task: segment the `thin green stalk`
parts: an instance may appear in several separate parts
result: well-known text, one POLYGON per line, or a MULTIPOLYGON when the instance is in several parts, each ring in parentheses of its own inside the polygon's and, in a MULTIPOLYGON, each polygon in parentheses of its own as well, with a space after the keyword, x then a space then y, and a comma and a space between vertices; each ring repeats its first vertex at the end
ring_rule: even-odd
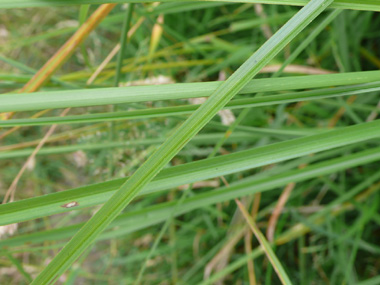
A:
MULTIPOLYGON (((132 3, 128 6, 124 20, 120 40, 120 49, 118 55, 115 76, 115 81, 114 86, 118 88, 119 84, 121 75, 121 70, 123 63, 124 56, 128 40, 128 34, 130 27, 132 16, 135 4, 132 3)), ((114 171, 114 165, 115 163, 112 151, 110 152, 108 160, 108 179, 112 178, 114 171)), ((109 138, 110 141, 114 141, 116 137, 116 130, 113 121, 110 125, 109 138)), ((110 108, 112 113, 118 110, 118 106, 111 105, 110 108)))
MULTIPOLYGON (((79 27, 85 22, 88 14, 89 8, 90 10, 90 5, 82 5, 80 6, 79 17, 79 27)), ((84 42, 80 45, 80 49, 85 63, 90 70, 92 69, 91 61, 90 60, 86 50, 86 46, 84 42)))
POLYGON ((37 277, 31 284, 48 284, 58 279, 74 262, 95 240, 98 235, 104 230, 135 197, 161 170, 228 102, 268 63, 297 35, 334 1, 332 0, 312 0, 303 8, 255 53, 210 96, 208 100, 183 123, 157 150, 120 188, 103 206, 81 229, 37 277))
MULTIPOLYGON (((90 144, 76 144, 61 146, 45 147, 38 152, 37 156, 55 154, 61 154, 73 152, 80 150, 87 151, 107 149, 118 148, 139 147, 155 145, 158 145, 164 142, 165 138, 163 137, 158 137, 158 138, 127 141, 113 142, 105 142, 90 144)), ((224 135, 223 133, 210 133, 198 135, 190 143, 197 145, 212 145, 215 140, 221 139, 224 135)), ((15 158, 25 157, 29 156, 33 151, 32 147, 26 149, 7 151, 0 151, 0 160, 15 158)), ((228 143, 232 143, 251 142, 257 140, 257 137, 248 133, 239 132, 232 134, 229 138, 228 143)))
POLYGON ((177 200, 173 210, 174 211, 171 211, 170 215, 162 227, 151 248, 140 269, 135 282, 136 285, 140 284, 147 265, 147 261, 150 259, 157 248, 165 232, 166 232, 170 225, 173 221, 174 217, 177 216, 178 211, 180 206, 183 204, 186 199, 192 188, 192 183, 183 193, 178 201, 177 200))
POLYGON ((272 76, 272 78, 275 78, 281 75, 287 65, 294 61, 309 44, 325 29, 327 25, 329 25, 340 13, 341 15, 342 10, 336 10, 338 9, 334 10, 312 31, 292 53, 284 62, 277 72, 275 72, 272 76))
POLYGON ((17 259, 12 256, 12 254, 8 253, 6 255, 12 263, 26 280, 28 283, 32 282, 32 277, 27 273, 23 267, 22 263, 17 259))
POLYGON ((126 15, 123 22, 123 26, 120 41, 120 49, 118 55, 116 68, 115 81, 114 86, 117 87, 119 86, 120 78, 121 74, 121 70, 123 63, 124 56, 128 41, 128 33, 130 29, 131 22, 132 16, 134 9, 135 4, 131 3, 128 7, 126 13, 126 15))
POLYGON ((235 201, 247 222, 252 231, 258 240, 261 246, 266 254, 277 274, 282 284, 291 285, 292 283, 289 278, 286 272, 271 247, 271 246, 259 229, 256 225, 254 221, 244 206, 240 201, 236 199, 235 201))

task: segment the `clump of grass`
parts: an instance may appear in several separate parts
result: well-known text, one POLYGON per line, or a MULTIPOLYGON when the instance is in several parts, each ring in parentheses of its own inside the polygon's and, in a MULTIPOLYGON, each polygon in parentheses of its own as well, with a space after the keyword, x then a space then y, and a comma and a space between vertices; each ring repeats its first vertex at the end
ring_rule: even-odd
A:
MULTIPOLYGON (((51 282, 157 283, 162 282, 200 284, 251 282, 266 283, 276 282, 308 284, 312 282, 343 283, 376 282, 378 267, 375 262, 380 252, 376 242, 378 195, 380 173, 375 166, 379 159, 380 124, 377 120, 380 82, 380 73, 372 70, 379 63, 375 44, 378 4, 368 1, 301 0, 273 6, 274 1, 154 3, 88 5, 65 7, 65 18, 75 19, 77 25, 66 27, 50 21, 50 29, 43 29, 34 21, 37 33, 15 34, 11 19, 29 11, 42 21, 47 9, 58 14, 61 8, 45 8, 45 1, 19 1, 1 2, 2 8, 37 7, 30 10, 7 10, 3 13, 4 53, 0 58, 6 68, 1 77, 0 111, 2 115, 1 128, 0 164, 4 178, 0 185, 0 195, 15 197, 17 201, 0 205, 0 224, 3 234, 0 246, 4 268, 1 282, 44 284, 51 282), (28 61, 34 41, 47 51, 33 61, 28 61), (166 78, 169 85, 128 86, 151 81, 155 78, 166 78), (230 126, 215 115, 224 108, 230 109, 230 126), (209 97, 202 105, 190 105, 188 98, 209 97), (302 10, 288 5, 306 5, 302 10), (240 197, 239 208, 232 201, 240 197)), ((54 0, 48 4, 54 6, 64 4, 54 0)))

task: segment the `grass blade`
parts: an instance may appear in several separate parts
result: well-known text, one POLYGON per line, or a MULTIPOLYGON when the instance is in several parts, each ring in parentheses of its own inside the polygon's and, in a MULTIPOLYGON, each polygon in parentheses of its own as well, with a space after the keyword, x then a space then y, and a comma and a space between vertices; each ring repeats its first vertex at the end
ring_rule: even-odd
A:
MULTIPOLYGON (((190 163, 163 170, 154 180, 143 189, 143 194, 150 193, 174 187, 181 185, 250 169, 268 164, 275 163, 334 148, 375 138, 380 137, 380 120, 311 136, 291 140, 209 159, 190 163)), ((0 205, 0 224, 8 224, 27 220, 48 215, 65 212, 72 210, 60 207, 64 204, 75 201, 80 205, 75 209, 77 209, 102 203, 120 187, 125 181, 125 179, 121 179, 103 183, 29 199, 8 204, 0 205)), ((379 157, 374 154, 374 158, 379 157)))
MULTIPOLYGON (((77 0, 74 2, 71 0, 52 0, 48 1, 40 0, 5 0, 0 3, 0 8, 14 8, 56 6, 68 5, 91 4, 96 4, 109 3, 104 0, 77 0)), ((380 11, 380 3, 376 0, 335 0, 332 6, 333 8, 352 9, 376 11, 380 11)), ((309 2, 306 0, 217 0, 221 2, 240 3, 256 3, 269 4, 290 5, 304 6, 309 2)), ((155 0, 114 0, 113 3, 143 3, 156 2, 155 0)), ((179 2, 177 3, 196 2, 203 3, 205 0, 163 0, 159 2, 179 2)))
MULTIPOLYGON (((380 172, 375 173, 371 178, 364 181, 352 189, 346 196, 344 200, 339 198, 340 202, 335 199, 333 203, 337 207, 334 209, 327 207, 321 211, 322 215, 318 213, 313 215, 307 219, 303 220, 308 224, 313 224, 315 221, 315 216, 319 216, 318 225, 330 221, 331 217, 339 215, 351 209, 352 203, 356 203, 368 199, 370 196, 375 194, 380 188, 380 184, 370 185, 375 182, 378 181, 380 172), (352 196, 353 192, 357 193, 359 191, 363 191, 360 195, 354 197, 352 196), (348 202, 341 204, 343 202, 348 200, 354 198, 354 202, 348 202), (370 188, 364 191, 365 186, 370 188)), ((215 274, 210 278, 201 283, 202 285, 209 284, 213 284, 225 275, 230 273, 242 266, 251 258, 256 258, 260 256, 264 253, 261 247, 252 250, 251 254, 245 256, 230 264, 223 270, 215 274)), ((279 236, 275 241, 275 245, 282 245, 302 236, 313 230, 303 223, 297 223, 288 230, 279 236)), ((340 233, 337 237, 341 237, 340 233)))
POLYGON ((286 284, 288 285, 292 284, 292 283, 287 275, 286 271, 285 271, 277 257, 273 251, 270 245, 258 228, 252 218, 247 211, 244 206, 239 200, 235 199, 235 201, 247 222, 252 231, 255 235, 267 256, 276 272, 282 284, 286 284))
POLYGON ((123 62, 124 54, 126 49, 128 37, 128 33, 130 29, 130 27, 132 16, 134 9, 134 5, 136 4, 130 4, 127 9, 125 18, 123 24, 122 33, 120 39, 120 49, 118 54, 116 70, 115 79, 115 87, 118 87, 119 85, 121 74, 121 70, 123 62))
MULTIPOLYGON (((0 97, 0 112, 19 111, 26 111, 57 108, 78 107, 125 103, 134 103, 150 101, 182 99, 210 96, 213 91, 220 86, 224 82, 206 82, 204 83, 184 83, 163 85, 147 86, 138 86, 115 88, 103 88, 84 90, 48 92, 44 91, 32 93, 16 94, 2 94, 0 97)), ((364 72, 343 73, 324 75, 296 76, 292 77, 265 79, 254 79, 238 92, 244 94, 304 89, 321 88, 335 86, 362 84, 371 82, 378 81, 380 77, 380 71, 368 71, 364 72)))
MULTIPOLYGON (((157 108, 153 108, 138 110, 112 112, 92 114, 65 116, 20 119, 15 119, 4 121, 0 121, 0 127, 29 126, 36 126, 58 124, 66 124, 89 123, 123 120, 142 119, 174 116, 190 114, 197 109, 200 105, 188 105, 181 106, 157 108)), ((372 83, 334 88, 323 89, 276 95, 233 100, 226 104, 225 108, 229 109, 249 108, 304 101, 330 98, 353 95, 357 95, 380 91, 380 80, 372 83)))
MULTIPOLYGON (((380 152, 378 147, 374 149, 368 150, 310 165, 302 169, 296 169, 282 172, 278 174, 262 178, 249 177, 231 185, 217 190, 196 195, 186 200, 176 214, 176 216, 201 208, 260 192, 262 192, 281 187, 291 182, 299 182, 344 170, 380 160, 380 152)), ((176 202, 168 202, 149 207, 145 209, 122 214, 115 219, 111 224, 108 231, 104 232, 97 240, 102 240, 124 235, 157 224, 166 220, 173 212, 176 202), (118 225, 119 229, 115 229, 118 225)), ((9 239, 0 241, 0 247, 18 246, 26 244, 39 243, 46 241, 55 241, 68 238, 77 232, 83 224, 79 224, 61 228, 40 232, 22 235, 9 239)), ((380 177, 380 171, 372 179, 366 182, 366 185, 378 181, 380 177)), ((325 208, 321 213, 333 209, 334 205, 325 208)), ((28 205, 32 205, 32 199, 40 199, 47 196, 29 199, 28 205)), ((348 199, 345 194, 341 199, 348 199)), ((19 203, 20 207, 23 201, 13 203, 19 203)), ((87 199, 92 199, 89 194, 87 199)), ((25 201, 22 206, 25 206, 25 201)))
MULTIPOLYGON (((140 146, 140 147, 145 146, 158 145, 164 142, 165 138, 160 136, 159 138, 145 139, 139 139, 130 141, 94 143, 92 144, 77 144, 62 146, 45 147, 38 152, 37 156, 55 154, 63 154, 78 151, 78 150, 87 151, 99 150, 115 148, 128 148, 140 146)), ((195 145, 203 145, 212 144, 213 141, 221 139, 226 136, 222 133, 210 133, 206 134, 199 134, 190 142, 195 145)), ((5 159, 24 157, 29 156, 34 150, 30 148, 25 149, 8 151, 0 151, 0 160, 5 159)), ((231 143, 252 142, 257 140, 257 136, 242 132, 233 133, 226 142, 231 143)))

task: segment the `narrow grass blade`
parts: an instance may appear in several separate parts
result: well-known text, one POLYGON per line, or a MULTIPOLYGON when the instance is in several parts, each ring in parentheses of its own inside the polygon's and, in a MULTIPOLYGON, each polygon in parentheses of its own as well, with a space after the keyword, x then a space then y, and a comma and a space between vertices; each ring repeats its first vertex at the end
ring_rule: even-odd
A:
POLYGON ((282 266, 282 265, 273 251, 270 245, 258 228, 252 218, 247 211, 244 206, 240 201, 236 199, 235 201, 252 231, 255 235, 271 263, 277 274, 282 284, 291 285, 292 283, 289 278, 286 272, 282 266))
POLYGON ((8 258, 21 274, 26 280, 28 283, 32 282, 32 277, 27 273, 23 267, 22 263, 17 259, 15 258, 10 254, 6 254, 8 258))
MULTIPOLYGON (((380 120, 372 122, 354 126, 306 137, 291 140, 222 156, 186 164, 170 168, 164 170, 156 177, 154 181, 147 185, 141 193, 143 194, 150 193, 174 187, 185 184, 242 171, 269 164, 275 163, 334 148, 371 139, 380 137, 380 120)), ((121 179, 48 195, 2 205, 0 205, 0 224, 8 224, 53 214, 71 211, 61 206, 74 201, 79 204, 74 210, 102 203, 108 198, 125 182, 125 179, 121 179)), ((375 159, 379 155, 374 155, 375 159)))
MULTIPOLYGON (((15 119, 4 121, 0 121, 0 127, 29 126, 36 126, 58 124, 70 124, 89 123, 124 120, 153 118, 174 116, 190 114, 197 109, 200 105, 187 105, 185 106, 179 106, 126 111, 91 114, 67 116, 63 117, 59 116, 55 117, 31 118, 23 119, 15 119)), ((252 108, 254 107, 269 106, 277 104, 291 103, 303 101, 331 98, 344 96, 365 94, 380 91, 380 81, 366 84, 316 90, 268 96, 257 97, 253 98, 233 100, 226 104, 225 109, 252 108)))
MULTIPOLYGON (((217 190, 199 194, 187 199, 176 212, 176 216, 201 208, 260 192, 262 192, 281 187, 291 182, 299 182, 344 170, 380 160, 380 149, 376 148, 333 159, 327 160, 323 162, 310 165, 302 169, 296 169, 287 171, 267 177, 261 178, 249 177, 231 185, 217 190)), ((122 214, 112 223, 107 231, 100 235, 97 240, 103 240, 125 235, 130 233, 165 221, 173 212, 176 202, 168 202, 149 207, 144 209, 122 214)), ((55 241, 65 239, 70 237, 78 231, 83 223, 76 225, 40 232, 22 235, 5 240, 0 241, 0 247, 16 246, 39 243, 50 240, 55 241)), ((48 196, 49 195, 16 202, 21 206, 26 209, 25 204, 29 205, 33 205, 33 199, 37 200, 48 196), (25 202, 29 200, 29 204, 25 202)), ((370 185, 380 179, 380 172, 370 180, 366 181, 366 185, 370 185)), ((353 197, 345 195, 337 200, 338 203, 353 197)), ((327 207, 320 213, 332 210, 336 204, 327 207)), ((290 237, 291 233, 285 235, 283 240, 290 237)), ((99 185, 93 188, 94 190, 103 186, 99 185)), ((39 211, 37 207, 33 212, 39 211)), ((88 199, 93 198, 89 194, 88 199)), ((354 195, 358 193, 354 191, 354 195)), ((28 214, 32 214, 31 210, 28 214)))
MULTIPOLYGON (((209 279, 202 282, 201 285, 213 284, 226 275, 246 264, 248 260, 252 258, 256 258, 260 256, 264 253, 261 247, 260 247, 253 250, 250 254, 238 259, 238 260, 233 262, 221 271, 217 273, 209 279)), ((276 245, 282 245, 302 236, 311 231, 312 230, 302 223, 298 223, 292 227, 292 228, 281 235, 275 241, 276 245)), ((333 203, 339 206, 335 210, 326 208, 322 210, 324 215, 322 219, 320 219, 318 224, 320 224, 331 220, 331 216, 336 216, 347 211, 347 210, 351 209, 352 203, 339 204, 334 201, 333 203), (329 218, 326 218, 328 214, 329 218)), ((355 197, 355 201, 359 202, 369 198, 371 194, 372 195, 380 189, 379 184, 375 184, 373 188, 367 190, 362 193, 362 196, 355 197)), ((364 183, 357 185, 355 191, 363 191, 364 188, 369 186, 380 178, 380 172, 378 172, 364 183)), ((313 215, 304 222, 311 224, 316 223, 313 220, 315 215, 313 215)))
MULTIPOLYGON (((51 0, 47 2, 43 0, 3 0, 0 4, 0 8, 14 8, 37 7, 70 5, 91 4, 98 4, 109 3, 105 0, 77 0, 74 2, 71 0, 51 0)), ((333 8, 352 9, 375 11, 380 11, 380 3, 376 0, 335 0, 332 6, 333 8)), ((304 6, 309 2, 306 0, 217 0, 221 2, 236 3, 254 3, 269 4, 290 5, 304 6)), ((155 0, 114 0, 113 3, 143 3, 156 2, 155 0)), ((205 0, 163 0, 159 2, 176 2, 178 3, 195 2, 203 3, 205 0)))
MULTIPOLYGON (((85 151, 92 151, 115 148, 124 148, 141 147, 154 145, 158 145, 164 142, 165 138, 163 137, 157 137, 159 138, 144 139, 140 139, 128 141, 114 142, 107 142, 88 144, 77 144, 62 146, 45 147, 38 152, 37 156, 43 155, 62 154, 73 152, 80 150, 85 151)), ((224 133, 210 133, 206 134, 199 134, 190 142, 195 145, 206 145, 213 144, 214 141, 219 140, 225 137, 224 133)), ((247 142, 250 143, 258 139, 259 136, 252 134, 241 132, 232 133, 227 140, 227 144, 247 142)), ((7 159, 25 157, 30 155, 34 149, 28 148, 26 149, 8 151, 0 151, 0 160, 7 159)))
POLYGON ((121 70, 123 62, 124 54, 126 49, 128 37, 128 31, 130 30, 130 26, 135 4, 130 4, 127 9, 125 18, 123 24, 122 33, 120 39, 120 49, 118 54, 116 70, 115 79, 115 87, 118 87, 119 85, 121 74, 121 70))
MULTIPOLYGON (((13 94, 2 94, 0 97, 0 112, 17 111, 26 111, 57 108, 76 107, 92 106, 109 104, 130 103, 164 100, 184 99, 208 96, 224 82, 206 82, 204 83, 183 83, 163 85, 147 86, 138 86, 115 88, 101 88, 85 90, 58 91, 50 92, 42 91, 33 93, 13 94)), ((254 79, 238 92, 240 94, 246 94, 255 93, 318 88, 347 85, 363 84, 378 81, 380 77, 380 71, 368 71, 364 72, 342 73, 325 75, 296 76, 291 77, 264 79, 254 79)))
POLYGON ((47 284, 53 282, 72 265, 75 260, 93 243, 98 235, 104 230, 135 197, 161 170, 219 111, 268 63, 297 35, 314 19, 330 5, 334 0, 313 0, 303 8, 254 54, 210 96, 208 100, 183 123, 161 146, 120 188, 68 243, 43 271, 37 277, 32 284, 47 284))

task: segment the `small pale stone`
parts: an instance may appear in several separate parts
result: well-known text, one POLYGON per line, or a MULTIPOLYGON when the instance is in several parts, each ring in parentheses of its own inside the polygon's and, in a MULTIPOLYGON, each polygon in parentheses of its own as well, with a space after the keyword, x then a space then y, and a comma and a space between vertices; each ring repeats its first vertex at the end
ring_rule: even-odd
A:
POLYGON ((17 222, 16 224, 11 224, 3 226, 0 226, 0 239, 6 236, 12 236, 16 231, 18 227, 18 226, 17 222))

